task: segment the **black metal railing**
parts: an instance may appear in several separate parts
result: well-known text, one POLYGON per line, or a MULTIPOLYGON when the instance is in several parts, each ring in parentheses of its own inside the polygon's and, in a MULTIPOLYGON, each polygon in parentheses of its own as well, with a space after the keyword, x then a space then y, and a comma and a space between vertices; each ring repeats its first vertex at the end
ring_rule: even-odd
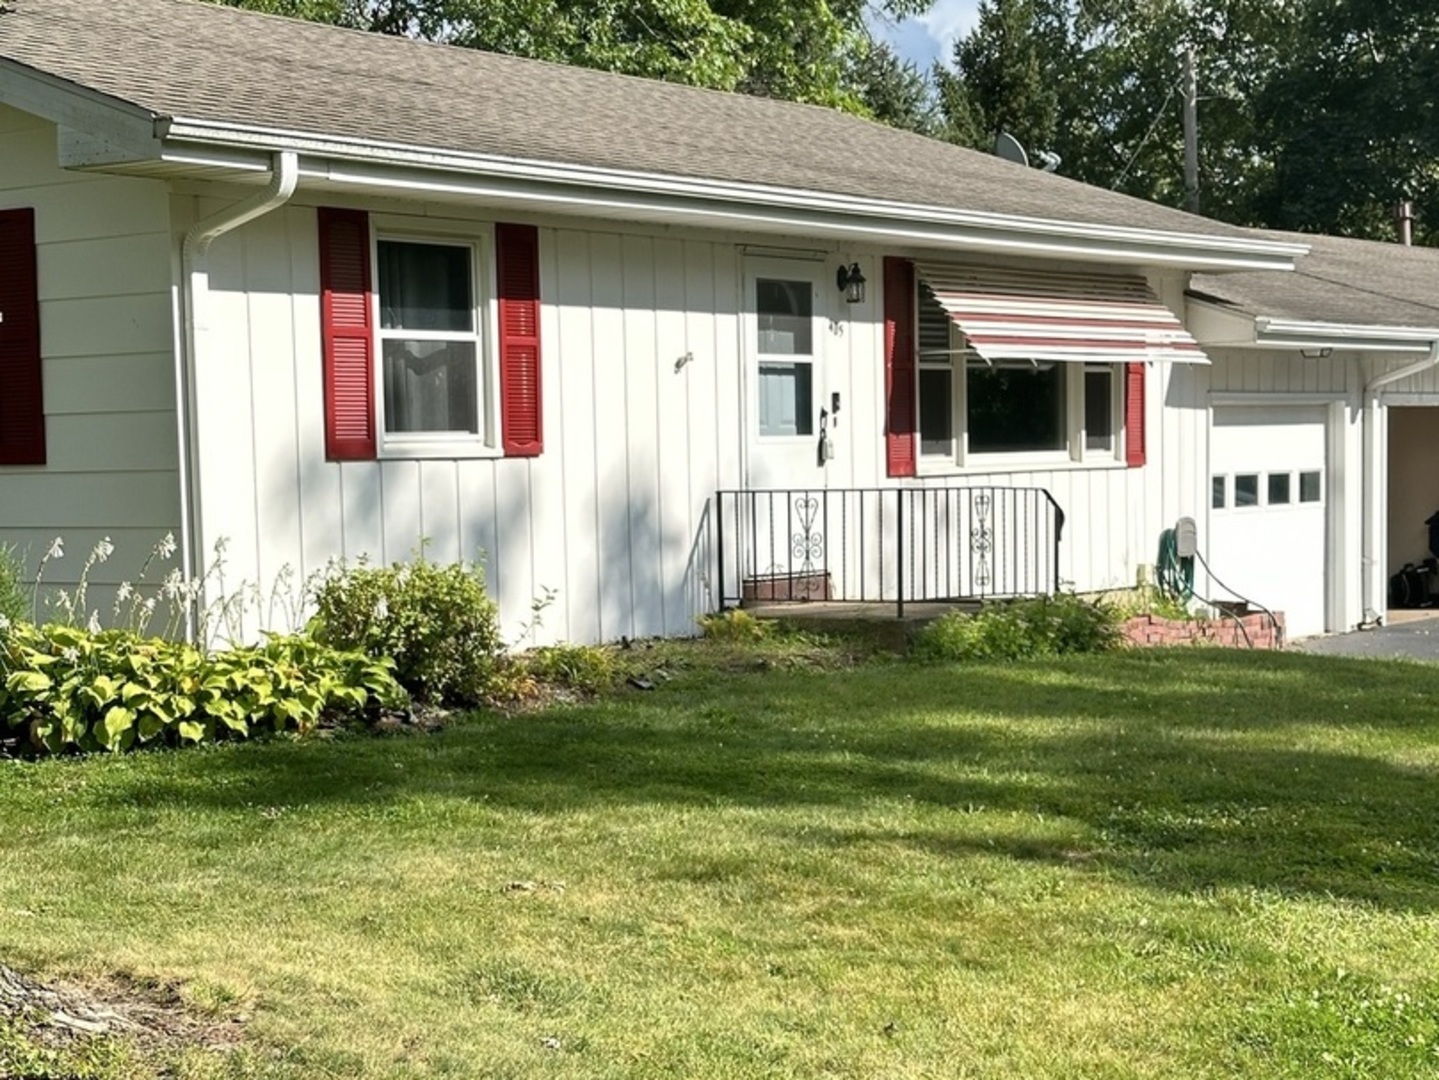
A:
POLYGON ((1065 515, 1048 491, 1040 488, 980 486, 837 489, 720 490, 713 505, 720 607, 767 602, 835 600, 894 604, 901 617, 906 603, 1042 595, 1059 590, 1059 550, 1065 515))

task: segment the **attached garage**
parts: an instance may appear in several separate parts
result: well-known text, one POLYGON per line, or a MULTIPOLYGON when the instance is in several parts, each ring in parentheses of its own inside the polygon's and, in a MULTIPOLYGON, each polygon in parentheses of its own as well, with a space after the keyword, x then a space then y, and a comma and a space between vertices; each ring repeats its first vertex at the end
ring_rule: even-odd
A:
POLYGON ((1332 549, 1329 526, 1328 411, 1324 406, 1264 405, 1214 407, 1211 442, 1211 512, 1206 557, 1216 577, 1243 599, 1285 614, 1289 638, 1323 633, 1327 628, 1327 570, 1332 549))

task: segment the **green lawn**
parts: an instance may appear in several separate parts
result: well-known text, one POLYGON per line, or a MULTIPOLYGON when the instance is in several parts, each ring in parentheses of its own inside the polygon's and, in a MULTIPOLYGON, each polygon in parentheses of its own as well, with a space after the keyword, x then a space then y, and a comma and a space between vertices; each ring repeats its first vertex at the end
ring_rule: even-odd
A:
POLYGON ((1420 1077, 1439 1072, 1439 667, 1192 650, 1000 666, 921 667, 879 663, 848 670, 773 669, 728 676, 696 665, 656 690, 514 718, 477 717, 434 736, 288 741, 124 758, 0 764, 0 963, 52 977, 125 976, 172 985, 202 1014, 247 1017, 245 1047, 231 1055, 183 1054, 166 1075, 286 1078, 367 1077, 1420 1077))

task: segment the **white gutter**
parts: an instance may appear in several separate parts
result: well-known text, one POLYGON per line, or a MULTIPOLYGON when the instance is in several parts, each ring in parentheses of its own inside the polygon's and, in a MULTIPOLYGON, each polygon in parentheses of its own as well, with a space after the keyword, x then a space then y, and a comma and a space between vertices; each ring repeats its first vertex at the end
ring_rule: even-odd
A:
POLYGON ((1194 268, 1292 270, 1295 259, 1308 252, 1308 245, 1238 236, 1214 236, 983 212, 798 189, 429 148, 177 117, 157 122, 157 133, 166 143, 161 159, 179 164, 245 167, 234 155, 235 149, 288 150, 307 156, 304 172, 335 182, 468 194, 539 196, 547 189, 556 190, 556 198, 576 205, 588 200, 631 212, 648 207, 657 211, 702 213, 707 205, 717 215, 742 220, 766 211, 773 226, 784 211, 790 224, 801 227, 815 215, 839 215, 878 238, 909 229, 922 234, 928 227, 1006 235, 1055 248, 1069 241, 1077 254, 1099 246, 1119 254, 1142 247, 1148 259, 1194 268), (492 181, 486 189, 475 181, 492 181), (212 162, 206 150, 220 157, 212 162))
POLYGON ((1385 387, 1433 368, 1439 364, 1439 341, 1430 337, 1428 353, 1423 359, 1380 374, 1369 380, 1363 391, 1363 468, 1362 589, 1363 617, 1366 624, 1377 624, 1379 620, 1379 598, 1384 588, 1384 568, 1379 558, 1379 548, 1384 530, 1378 518, 1379 509, 1387 507, 1387 493, 1381 499, 1381 490, 1386 478, 1386 456, 1380 448, 1380 391, 1385 387))
POLYGON ((1436 340, 1436 327, 1422 327, 1318 322, 1258 316, 1254 318, 1255 345, 1282 348, 1328 348, 1369 351, 1427 351, 1436 340))
MULTIPOLYGON (((220 236, 287 203, 296 189, 299 177, 298 156, 290 150, 273 154, 270 180, 262 191, 194 223, 184 235, 181 250, 184 314, 183 342, 176 355, 176 390, 179 460, 181 569, 186 582, 194 581, 199 560, 200 505, 195 480, 197 447, 191 435, 195 410, 194 379, 204 353, 208 329, 206 314, 209 281, 208 254, 211 243, 220 236)), ((187 604, 185 626, 187 639, 193 640, 196 632, 194 605, 187 604)))

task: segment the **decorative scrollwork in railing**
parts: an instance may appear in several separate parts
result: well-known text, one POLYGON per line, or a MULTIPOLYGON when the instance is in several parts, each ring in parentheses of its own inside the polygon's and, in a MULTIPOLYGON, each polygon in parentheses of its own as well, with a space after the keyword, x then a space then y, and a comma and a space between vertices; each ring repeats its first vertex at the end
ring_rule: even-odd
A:
POLYGON ((792 558, 799 563, 798 572, 804 590, 811 592, 822 590, 822 582, 814 576, 817 565, 823 561, 825 550, 825 539, 822 524, 819 520, 820 501, 810 494, 794 499, 794 510, 798 520, 797 528, 792 537, 792 558))
POLYGON ((991 559, 994 548, 994 537, 992 517, 993 501, 990 495, 982 492, 971 499, 970 549, 973 560, 973 581, 979 589, 987 589, 992 583, 991 559))

